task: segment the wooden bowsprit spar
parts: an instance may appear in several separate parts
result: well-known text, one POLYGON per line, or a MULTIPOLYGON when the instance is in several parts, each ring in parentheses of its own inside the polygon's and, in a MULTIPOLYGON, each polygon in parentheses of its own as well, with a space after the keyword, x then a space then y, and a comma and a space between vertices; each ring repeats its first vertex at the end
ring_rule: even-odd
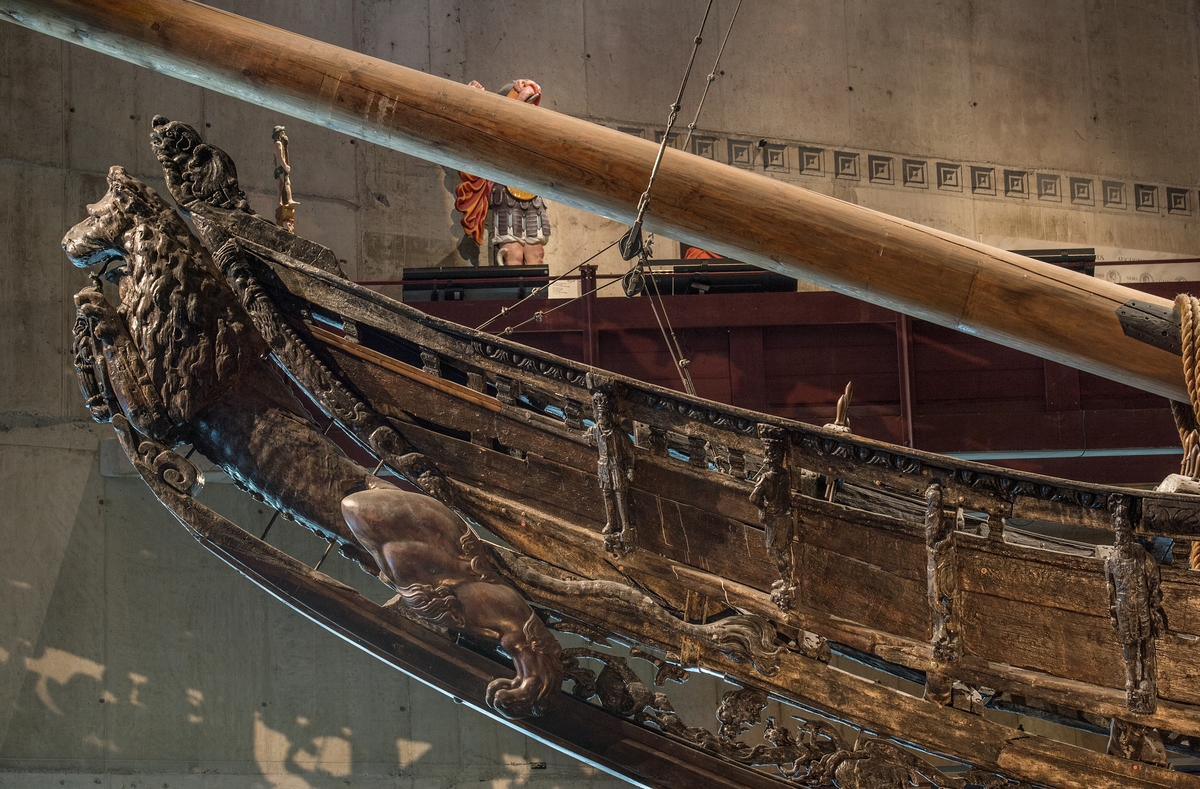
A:
MULTIPOLYGON (((0 0, 0 18, 262 106, 432 161, 506 183, 625 222, 632 221, 658 146, 604 127, 494 95, 185 0, 0 0)), ((675 150, 667 150, 655 182, 654 211, 646 216, 646 228, 728 256, 1183 402, 1188 401, 1179 356, 1126 335, 1117 310, 1136 300, 1135 318, 1151 313, 1173 314, 1170 302, 675 150)))

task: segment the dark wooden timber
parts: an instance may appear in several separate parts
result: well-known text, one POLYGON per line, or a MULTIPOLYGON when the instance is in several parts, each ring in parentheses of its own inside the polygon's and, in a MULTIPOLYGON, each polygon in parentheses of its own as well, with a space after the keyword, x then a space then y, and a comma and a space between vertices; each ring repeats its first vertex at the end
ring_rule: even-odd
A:
MULTIPOLYGON (((313 569, 246 532, 168 484, 133 451, 134 465, 153 492, 201 544, 245 577, 299 613, 380 660, 488 716, 500 719, 484 701, 486 687, 499 668, 494 660, 455 644, 441 635, 371 601, 353 589, 313 569)), ((600 709, 562 693, 546 716, 517 721, 502 719, 508 725, 613 774, 642 785, 677 788, 716 787, 767 789, 788 784, 767 774, 724 761, 606 713, 600 709)), ((126 423, 117 430, 125 442, 132 438, 126 423)))
MULTIPOLYGON (((651 142, 306 38, 186 0, 0 0, 0 18, 337 130, 455 168, 516 185, 622 221, 631 221, 657 150, 651 142)), ((654 187, 654 211, 646 217, 647 229, 949 327, 965 329, 980 336, 1181 401, 1187 401, 1179 357, 1125 335, 1115 310, 1135 298, 1169 312, 1167 301, 674 150, 667 150, 654 187)))

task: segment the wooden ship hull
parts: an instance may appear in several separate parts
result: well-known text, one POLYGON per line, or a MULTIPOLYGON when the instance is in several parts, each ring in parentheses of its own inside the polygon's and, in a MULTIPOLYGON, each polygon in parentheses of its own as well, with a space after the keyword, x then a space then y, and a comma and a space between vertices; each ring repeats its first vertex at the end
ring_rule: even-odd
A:
MULTIPOLYGON (((1129 500, 1137 536, 1193 538, 1200 525, 1200 502, 1189 496, 1084 484, 966 462, 732 407, 624 378, 432 317, 312 264, 333 257, 312 244, 308 264, 263 241, 277 231, 266 222, 193 205, 188 210, 211 216, 250 261, 274 304, 331 371, 454 483, 444 500, 520 554, 575 581, 609 581, 646 590, 682 620, 698 624, 742 611, 769 620, 788 646, 770 665, 750 666, 700 638, 647 619, 635 604, 598 606, 584 590, 532 583, 515 563, 506 572, 529 599, 570 623, 665 652, 682 662, 940 755, 1036 784, 1063 786, 1192 786, 1193 777, 1023 734, 980 717, 971 689, 988 688, 1011 709, 1096 731, 1113 718, 1161 730, 1172 748, 1200 732, 1200 694, 1192 680, 1197 653, 1195 597, 1200 581, 1181 555, 1160 570, 1169 634, 1157 641, 1157 704, 1152 714, 1130 712, 1121 639, 1111 623, 1104 549, 1007 528, 1009 518, 1112 532, 1111 496, 1129 500), (606 511, 598 479, 592 396, 600 376, 616 393, 614 411, 635 449, 628 499, 637 548, 619 557, 605 548, 606 511), (794 602, 784 610, 771 599, 781 572, 763 530, 771 515, 751 499, 765 462, 764 435, 783 441, 790 488, 786 508, 794 602), (927 686, 920 700, 828 666, 830 649, 927 686), (939 612, 930 584, 939 567, 952 567, 949 609, 939 612), (960 653, 946 655, 934 629, 953 632, 960 653), (943 519, 950 529, 948 540, 930 540, 931 525, 943 519)), ((356 430, 327 409, 349 435, 356 430)))
MULTIPOLYGON (((422 313, 343 278, 331 251, 281 230, 223 198, 182 192, 168 170, 168 185, 248 311, 280 371, 346 440, 347 452, 362 453, 435 496, 496 540, 489 552, 497 567, 553 628, 601 643, 617 639, 657 666, 658 680, 683 680, 683 668, 717 673, 742 688, 714 711, 725 726, 717 736, 680 718, 619 659, 568 649, 563 660, 572 687, 544 717, 511 721, 513 725, 637 783, 650 786, 831 785, 881 788, 923 779, 936 786, 1044 785, 1058 787, 1196 787, 1197 778, 1165 768, 1165 750, 1192 755, 1200 732, 1200 690, 1194 680, 1200 645, 1199 579, 1181 555, 1168 562, 1170 540, 1200 539, 1200 498, 1078 483, 957 460, 716 403, 598 370, 422 313), (875 734, 851 745, 817 722, 765 735, 770 747, 738 741, 770 697, 875 734), (988 704, 1112 734, 1112 754, 1102 754, 1003 726, 980 714, 988 704), (834 652, 924 685, 922 697, 897 691, 829 665, 834 652), (1117 547, 1095 547, 1021 533, 1029 521, 1111 533, 1117 547), (979 772, 949 777, 887 743, 897 741, 975 767, 979 772), (382 427, 402 438, 406 452, 390 452, 374 439, 382 427), (584 666, 587 658, 605 663, 599 675, 584 666)), ((205 546, 290 606, 380 658, 489 714, 486 680, 505 670, 502 651, 451 639, 308 568, 194 502, 197 479, 186 460, 116 415, 112 419, 134 464, 156 494, 205 546)), ((1027 334, 1025 346, 1169 395, 1183 391, 1178 356, 1126 335, 1113 313, 1133 297, 1115 285, 1069 281, 1065 296, 1046 285, 1044 270, 890 219, 902 242, 876 254, 920 257, 923 232, 935 249, 959 249, 954 265, 976 264, 967 292, 1012 265, 1025 273, 999 294, 1010 298, 1033 277, 1045 309, 1078 298, 1089 310, 1054 342, 1027 334)), ((780 265, 771 248, 790 240, 714 237, 700 215, 676 218, 665 209, 655 221, 720 249, 780 265)), ((44 16, 16 0, 3 0, 13 19, 53 32, 74 12, 80 25, 94 25, 105 4, 47 3, 44 16)), ((148 2, 111 25, 142 42, 168 34, 139 32, 162 8, 148 2)), ((987 305, 968 303, 911 311, 961 324, 987 305)), ((867 216, 848 209, 835 231, 850 239, 867 216)), ((982 332, 1006 339, 1023 332, 1003 317, 982 332)), ((916 296, 898 288, 878 300, 907 307, 916 296)), ((531 172, 540 161, 497 165, 504 174, 531 172)), ((613 180, 635 183, 641 171, 631 165, 613 180)))

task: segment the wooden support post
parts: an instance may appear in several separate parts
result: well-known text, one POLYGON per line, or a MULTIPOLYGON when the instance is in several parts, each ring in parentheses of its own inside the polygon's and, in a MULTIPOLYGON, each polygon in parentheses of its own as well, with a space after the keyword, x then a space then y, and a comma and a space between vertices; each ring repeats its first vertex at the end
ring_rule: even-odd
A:
POLYGON ((584 331, 583 360, 585 364, 592 366, 599 366, 598 332, 595 327, 594 316, 597 281, 595 264, 585 264, 580 267, 580 283, 584 314, 584 331))
POLYGON ((1167 766, 1166 752, 1161 733, 1156 729, 1115 718, 1110 723, 1110 735, 1106 750, 1108 754, 1127 759, 1163 766, 1167 766))
POLYGON ((900 413, 903 431, 904 446, 914 447, 914 417, 913 413, 915 388, 912 349, 913 344, 911 318, 901 313, 897 313, 896 330, 897 352, 899 380, 900 413))
POLYGON ((927 675, 925 698, 944 706, 952 703, 953 681, 949 668, 961 655, 959 619, 961 595, 958 588, 957 565, 955 547, 954 520, 946 516, 944 505, 944 490, 940 482, 936 481, 926 491, 927 504, 926 525, 928 597, 931 616, 931 660, 927 675))

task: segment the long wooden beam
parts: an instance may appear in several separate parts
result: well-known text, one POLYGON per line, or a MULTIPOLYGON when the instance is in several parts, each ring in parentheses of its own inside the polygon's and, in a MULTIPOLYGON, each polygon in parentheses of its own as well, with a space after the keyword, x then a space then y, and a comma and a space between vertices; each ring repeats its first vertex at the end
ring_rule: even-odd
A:
MULTIPOLYGON (((601 126, 491 94, 185 0, 0 0, 0 18, 247 101, 444 165, 484 175, 620 221, 631 222, 658 146, 601 126)), ((1115 310, 1134 298, 1169 310, 1170 302, 669 148, 657 177, 647 229, 846 294, 1178 400, 1187 400, 1180 357, 1125 336, 1115 310)))

